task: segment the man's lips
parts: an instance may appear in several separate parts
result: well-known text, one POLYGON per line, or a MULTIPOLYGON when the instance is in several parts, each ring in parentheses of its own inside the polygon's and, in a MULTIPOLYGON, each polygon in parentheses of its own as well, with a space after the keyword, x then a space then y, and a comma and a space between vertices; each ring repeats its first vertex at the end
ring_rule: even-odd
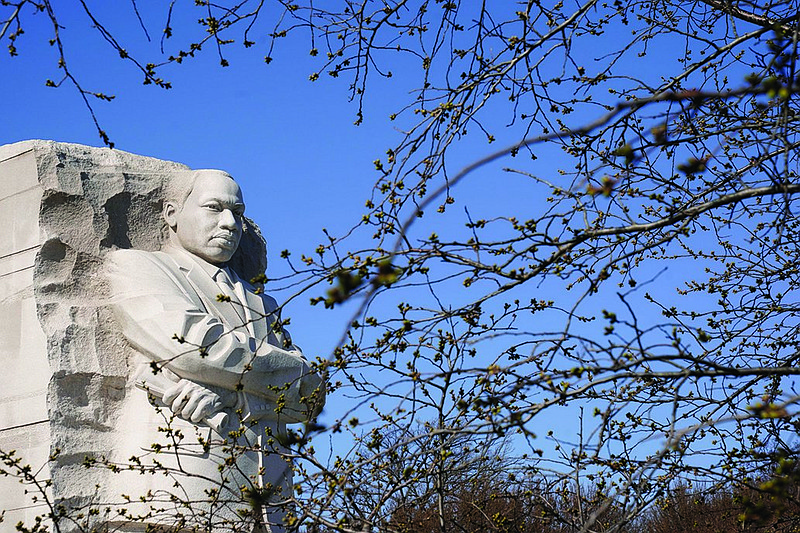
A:
POLYGON ((216 235, 211 239, 214 240, 221 241, 233 247, 236 243, 236 238, 231 234, 219 234, 221 235, 216 235))

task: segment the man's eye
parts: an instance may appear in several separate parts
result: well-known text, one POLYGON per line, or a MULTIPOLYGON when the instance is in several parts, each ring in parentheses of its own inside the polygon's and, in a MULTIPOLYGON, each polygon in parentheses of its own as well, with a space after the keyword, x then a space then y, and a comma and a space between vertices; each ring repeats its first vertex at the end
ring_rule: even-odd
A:
POLYGON ((215 204, 209 204, 205 206, 208 209, 214 211, 220 211, 221 209, 221 207, 219 205, 215 204))

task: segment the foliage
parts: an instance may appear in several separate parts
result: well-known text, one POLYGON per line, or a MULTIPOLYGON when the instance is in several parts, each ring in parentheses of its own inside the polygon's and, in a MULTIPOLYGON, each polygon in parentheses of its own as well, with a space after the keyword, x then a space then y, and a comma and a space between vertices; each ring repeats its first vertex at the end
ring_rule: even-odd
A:
MULTIPOLYGON (((643 513, 672 513, 678 506, 663 498, 670 485, 697 481, 716 488, 757 476, 775 457, 769 450, 793 451, 797 424, 797 287, 800 262, 797 246, 797 89, 798 4, 792 1, 642 0, 551 2, 369 1, 334 3, 197 2, 205 35, 162 60, 143 66, 110 37, 108 41, 154 85, 168 86, 158 72, 211 46, 225 65, 225 45, 253 45, 250 35, 266 24, 273 42, 265 60, 280 52, 280 40, 299 31, 311 31, 311 54, 320 58, 318 73, 348 80, 359 123, 371 85, 379 76, 416 89, 391 115, 404 137, 375 163, 378 179, 361 222, 343 238, 332 237, 297 264, 285 253, 299 280, 312 280, 312 301, 336 309, 346 301, 359 302, 339 349, 320 365, 329 375, 332 394, 348 398, 353 408, 329 428, 310 431, 297 441, 298 521, 347 530, 398 530, 438 523, 439 531, 459 531, 452 521, 473 511, 460 507, 459 494, 498 494, 491 476, 470 486, 444 483, 458 468, 447 453, 455 446, 504 444, 509 463, 548 488, 592 484, 591 494, 574 494, 576 506, 593 504, 598 512, 581 513, 575 531, 615 530, 643 513), (352 436, 357 446, 327 461, 312 452, 317 430, 352 436), (477 159, 476 142, 507 145, 477 159), (601 524, 613 505, 614 521, 601 524)), ((16 9, 3 30, 13 54, 25 9, 44 9, 58 27, 50 1, 2 2, 16 9)), ((479 521, 503 511, 513 522, 518 501, 501 491, 479 521)), ((556 507, 560 520, 575 524, 563 507, 556 507)), ((172 2, 163 35, 170 38, 172 2)), ((63 61, 64 76, 79 87, 63 61)))
POLYGON ((326 246, 334 258, 309 262, 331 276, 334 288, 363 299, 350 332, 330 365, 347 390, 370 406, 385 427, 415 427, 421 416, 438 421, 429 430, 501 438, 513 434, 517 456, 550 480, 588 479, 630 519, 652 504, 669 483, 683 479, 723 484, 751 476, 765 460, 763 449, 791 443, 796 433, 794 376, 797 350, 794 287, 797 281, 796 210, 796 6, 790 3, 721 5, 711 2, 590 2, 569 7, 531 4, 517 18, 497 6, 474 11, 456 2, 422 35, 417 53, 438 51, 424 66, 424 84, 408 111, 417 117, 403 141, 375 164, 381 174, 362 225, 373 233, 375 246, 349 253, 347 239, 326 246), (452 172, 452 151, 475 135, 510 139, 509 146, 452 172), (403 274, 392 286, 369 285, 378 262, 390 260, 403 274), (358 288, 338 284, 345 272, 365 281, 358 288), (481 190, 502 196, 501 205, 474 197, 481 190), (504 156, 513 165, 498 171, 490 164, 504 156), (452 211, 463 193, 463 216, 452 211))

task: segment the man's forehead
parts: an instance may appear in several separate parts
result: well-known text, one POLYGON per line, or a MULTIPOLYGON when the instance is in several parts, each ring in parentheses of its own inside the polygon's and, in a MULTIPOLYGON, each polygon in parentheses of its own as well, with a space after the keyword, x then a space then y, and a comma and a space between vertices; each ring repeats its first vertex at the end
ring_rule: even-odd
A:
POLYGON ((201 199, 212 199, 225 200, 226 202, 243 204, 241 188, 231 176, 221 171, 203 171, 197 177, 191 194, 201 199))

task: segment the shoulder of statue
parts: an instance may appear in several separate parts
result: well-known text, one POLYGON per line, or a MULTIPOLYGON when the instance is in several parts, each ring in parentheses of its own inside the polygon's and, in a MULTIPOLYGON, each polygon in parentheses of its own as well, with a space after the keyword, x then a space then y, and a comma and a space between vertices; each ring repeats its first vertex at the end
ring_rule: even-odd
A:
POLYGON ((108 253, 106 257, 106 262, 109 268, 113 270, 132 272, 151 271, 155 268, 173 270, 177 267, 168 255, 162 252, 153 252, 136 249, 117 249, 108 253))

